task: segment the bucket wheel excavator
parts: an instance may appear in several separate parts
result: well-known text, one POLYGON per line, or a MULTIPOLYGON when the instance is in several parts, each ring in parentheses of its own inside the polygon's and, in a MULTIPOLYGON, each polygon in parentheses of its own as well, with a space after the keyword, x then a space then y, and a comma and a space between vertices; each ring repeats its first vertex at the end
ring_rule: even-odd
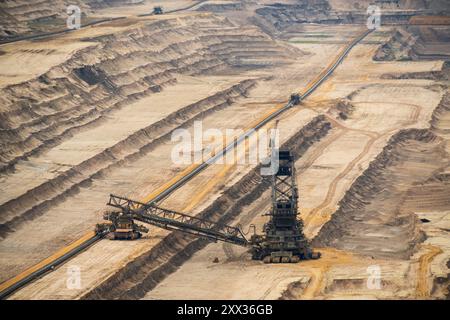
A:
POLYGON ((160 207, 152 203, 143 203, 122 197, 110 195, 108 205, 119 210, 107 213, 103 216, 108 223, 99 224, 95 227, 98 233, 107 233, 107 238, 115 240, 132 240, 140 238, 142 234, 149 231, 146 227, 136 224, 136 221, 169 230, 175 230, 190 234, 216 242, 221 241, 249 248, 253 260, 261 260, 267 263, 295 263, 301 260, 320 258, 320 253, 313 252, 310 243, 303 233, 303 222, 298 217, 298 192, 295 175, 294 159, 290 151, 278 151, 278 170, 272 177, 272 210, 266 214, 270 218, 263 228, 263 234, 254 234, 247 240, 241 228, 207 220, 160 207))

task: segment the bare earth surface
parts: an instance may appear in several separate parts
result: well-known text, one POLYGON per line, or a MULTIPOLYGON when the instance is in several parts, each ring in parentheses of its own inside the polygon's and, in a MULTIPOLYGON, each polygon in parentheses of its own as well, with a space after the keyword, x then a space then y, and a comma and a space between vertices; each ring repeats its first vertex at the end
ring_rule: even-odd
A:
MULTIPOLYGON (((174 163, 170 156, 177 141, 170 141, 173 130, 184 128, 193 134, 195 121, 202 121, 203 129, 248 129, 286 101, 292 92, 301 92, 336 56, 341 49, 365 29, 365 24, 325 24, 320 0, 305 18, 301 7, 292 15, 267 14, 263 3, 227 1, 208 1, 185 11, 160 16, 136 17, 162 3, 166 10, 180 9, 196 2, 178 1, 146 1, 137 5, 107 6, 90 10, 91 17, 128 17, 46 39, 1 45, 0 59, 0 190, 0 282, 6 281, 92 230, 101 220, 111 193, 147 202, 161 186, 182 175, 191 165, 174 163), (298 23, 303 18, 315 24, 298 23)), ((448 44, 446 27, 411 29, 407 32, 420 32, 419 49, 403 50, 397 26, 386 25, 368 36, 352 50, 330 78, 303 102, 261 129, 280 128, 280 142, 295 151, 300 212, 306 235, 322 255, 321 259, 293 264, 266 264, 252 260, 247 250, 230 244, 208 243, 186 235, 150 227, 150 232, 138 241, 101 240, 66 263, 11 295, 10 299, 362 299, 441 299, 448 296, 450 207, 450 116, 449 69, 441 52, 448 44), (73 266, 81 269, 82 289, 70 289, 66 282, 73 266), (373 267, 381 271, 381 288, 368 286, 373 267), (421 43, 434 43, 424 51, 421 43)), ((261 216, 270 209, 270 191, 255 169, 256 164, 217 164, 210 166, 159 204, 164 207, 197 215, 207 214, 214 219, 225 218, 230 224, 242 226, 245 232, 254 223, 258 234, 268 218, 261 216)), ((334 11, 354 10, 345 1, 329 1, 334 11)), ((281 1, 284 5, 272 10, 289 10, 296 1, 281 1)), ((18 0, 11 12, 26 5, 18 0)), ((219 141, 205 139, 219 149, 219 141)))
MULTIPOLYGON (((317 91, 304 107, 313 106, 315 110, 327 109, 333 99, 346 98, 355 91, 350 100, 355 109, 346 121, 340 120, 331 134, 311 148, 297 163, 301 199, 300 204, 306 235, 312 238, 331 217, 339 202, 355 180, 382 149, 389 138, 401 129, 410 128, 428 128, 431 114, 442 98, 442 91, 425 89, 430 83, 426 81, 418 81, 411 87, 411 81, 384 82, 378 77, 391 68, 397 70, 403 66, 375 64, 370 60, 377 46, 359 45, 323 88, 317 91), (347 78, 348 70, 354 70, 347 78), (370 80, 365 76, 370 73, 370 80), (418 90, 425 90, 419 95, 418 90)), ((305 283, 306 290, 297 289, 291 298, 340 298, 344 297, 375 298, 388 298, 394 295, 399 298, 415 298, 419 293, 413 281, 399 279, 420 279, 416 269, 422 255, 417 254, 409 262, 366 257, 331 250, 327 248, 319 249, 324 256, 320 260, 303 262, 299 268, 284 265, 268 266, 249 261, 249 256, 242 256, 243 250, 236 249, 233 256, 227 255, 226 244, 211 244, 145 296, 149 299, 186 298, 193 299, 277 299, 290 290, 289 284, 296 282, 305 283), (366 288, 367 266, 377 265, 381 268, 383 283, 382 290, 370 290, 366 288), (212 263, 214 257, 219 257, 220 263, 212 263), (234 289, 230 290, 230 282, 234 289)), ((270 194, 266 193, 265 197, 245 210, 254 220, 247 221, 262 227, 263 220, 258 215, 269 210, 270 194)), ((417 69, 438 67, 433 64, 414 63, 404 72, 413 72, 417 69)), ((439 264, 432 265, 441 273, 445 273, 449 251, 439 264)), ((424 254, 429 250, 424 245, 424 254)), ((440 215, 444 218, 448 211, 440 215)))

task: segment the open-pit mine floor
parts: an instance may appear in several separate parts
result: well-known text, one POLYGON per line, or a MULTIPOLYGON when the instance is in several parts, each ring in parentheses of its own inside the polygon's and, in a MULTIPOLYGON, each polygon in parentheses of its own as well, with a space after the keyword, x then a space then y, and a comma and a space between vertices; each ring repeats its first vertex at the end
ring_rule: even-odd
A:
MULTIPOLYGON (((37 41, 23 41, 0 46, 0 117, 2 150, 0 170, 0 282, 4 282, 94 229, 107 209, 105 204, 110 193, 148 202, 157 189, 189 170, 190 164, 174 164, 171 153, 178 142, 170 140, 174 130, 185 129, 193 135, 196 122, 201 121, 203 130, 247 129, 288 100, 291 93, 301 91, 324 70, 342 48, 366 29, 362 24, 307 24, 279 30, 268 29, 266 16, 250 19, 250 10, 234 18, 216 1, 208 1, 218 12, 190 11, 158 16, 136 17, 139 6, 123 13, 117 8, 104 9, 98 16, 130 15, 129 17, 37 41)), ((322 255, 321 259, 293 264, 266 264, 253 260, 245 249, 228 244, 208 242, 189 235, 150 227, 150 232, 137 241, 99 241, 64 264, 9 296, 13 299, 301 299, 377 298, 386 299, 444 298, 448 295, 450 208, 450 101, 448 65, 439 59, 381 59, 380 47, 397 39, 395 26, 382 26, 356 45, 338 68, 311 96, 264 126, 262 130, 278 127, 282 146, 293 151, 296 161, 300 213, 305 225, 305 234, 322 255), (75 289, 66 284, 74 266, 81 272, 81 286, 75 289), (381 283, 372 285, 374 269, 381 283)), ((261 176, 256 164, 213 164, 158 204, 164 207, 241 226, 245 232, 253 224, 259 234, 267 218, 262 215, 270 209, 270 179, 261 176)), ((184 5, 185 1, 171 1, 170 9, 184 5)))
MULTIPOLYGON (((443 117, 435 111, 445 100, 446 89, 427 80, 385 81, 382 76, 392 68, 407 73, 440 68, 439 64, 426 62, 378 64, 371 60, 377 45, 362 45, 356 47, 349 57, 328 82, 321 88, 302 106, 324 114, 332 127, 325 137, 313 144, 297 162, 301 215, 305 223, 305 234, 313 240, 318 251, 322 252, 322 258, 316 261, 307 261, 294 265, 265 265, 251 260, 246 251, 228 244, 210 244, 145 295, 146 299, 188 298, 195 299, 293 299, 378 298, 385 299, 442 297, 443 291, 432 282, 438 277, 446 278, 449 253, 444 243, 449 224, 448 200, 444 199, 449 190, 445 174, 448 170, 448 137, 433 130, 430 125, 431 119, 443 117), (442 174, 444 179, 432 204, 426 208, 419 203, 437 191, 428 191, 420 184, 442 174), (380 270, 380 286, 371 287, 368 283, 372 270, 380 270), (409 194, 417 189, 424 193, 419 201, 409 194), (213 263, 217 256, 219 263, 213 263)), ((269 211, 271 202, 269 189, 253 203, 242 208, 238 220, 245 228, 254 223, 260 231, 266 219, 260 215, 269 211)), ((282 128, 291 126, 285 119, 278 124, 282 128)), ((375 39, 369 35, 367 41, 375 39)))

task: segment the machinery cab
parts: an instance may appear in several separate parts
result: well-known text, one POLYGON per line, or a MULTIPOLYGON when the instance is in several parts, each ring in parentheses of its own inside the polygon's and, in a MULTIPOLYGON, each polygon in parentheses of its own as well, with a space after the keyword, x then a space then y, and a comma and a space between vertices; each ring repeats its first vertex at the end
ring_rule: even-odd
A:
POLYGON ((158 15, 164 14, 163 13, 163 8, 160 6, 156 6, 155 8, 154 6, 153 13, 153 14, 158 15))
POLYGON ((109 212, 104 214, 104 219, 111 222, 109 225, 109 233, 106 237, 112 240, 133 240, 138 239, 142 237, 142 233, 147 233, 148 229, 142 226, 135 223, 132 215, 128 215, 121 212, 109 212))
POLYGON ((302 97, 301 95, 297 93, 293 93, 290 98, 290 101, 289 102, 293 105, 299 105, 301 101, 302 97))

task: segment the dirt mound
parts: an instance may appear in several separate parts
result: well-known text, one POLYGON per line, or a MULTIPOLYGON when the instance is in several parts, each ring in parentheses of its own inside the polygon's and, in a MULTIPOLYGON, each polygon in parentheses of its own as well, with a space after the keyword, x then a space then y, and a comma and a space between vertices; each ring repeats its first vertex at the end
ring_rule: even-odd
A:
POLYGON ((295 281, 291 283, 290 283, 285 291, 283 291, 279 299, 280 300, 298 300, 298 298, 308 286, 309 284, 308 282, 304 281, 295 281))
POLYGON ((355 181, 339 203, 339 209, 335 212, 330 221, 325 224, 313 242, 318 246, 330 246, 376 257, 400 258, 407 259, 415 251, 416 245, 424 239, 424 235, 419 231, 417 215, 403 207, 404 202, 409 190, 416 185, 424 182, 448 164, 444 141, 429 130, 409 129, 401 131, 393 136, 383 150, 369 166, 367 170, 355 181))
POLYGON ((328 113, 337 119, 347 120, 351 114, 352 114, 355 109, 355 108, 352 104, 350 99, 342 99, 333 104, 332 106, 328 111, 328 113))

